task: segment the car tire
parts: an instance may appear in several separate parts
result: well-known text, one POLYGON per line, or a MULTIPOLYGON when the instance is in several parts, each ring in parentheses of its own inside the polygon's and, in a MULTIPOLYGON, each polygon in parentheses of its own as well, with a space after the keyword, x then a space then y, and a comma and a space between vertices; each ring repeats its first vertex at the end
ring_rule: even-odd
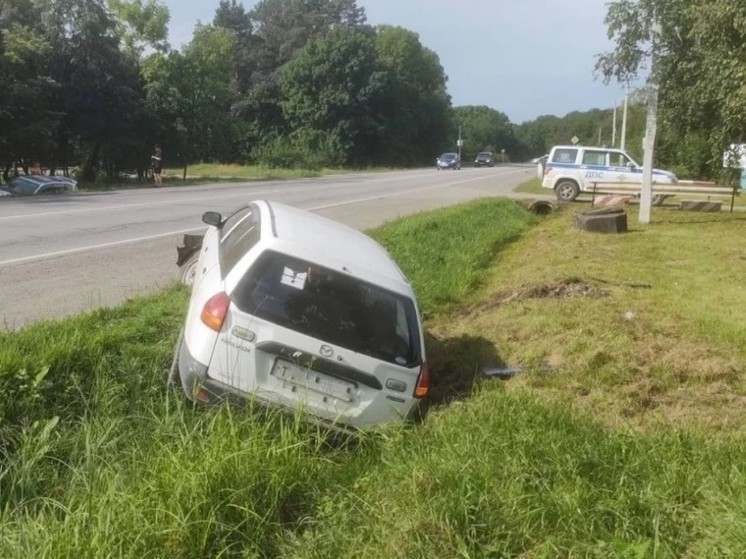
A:
POLYGON ((659 206, 663 205, 666 195, 664 194, 654 194, 652 195, 651 204, 654 206, 659 206))
POLYGON ((179 268, 179 281, 186 286, 191 286, 194 282, 196 275, 199 256, 199 251, 188 258, 179 268))
POLYGON ((567 202, 575 200, 578 196, 580 192, 578 184, 571 180, 562 180, 554 187, 556 198, 561 201, 567 202))

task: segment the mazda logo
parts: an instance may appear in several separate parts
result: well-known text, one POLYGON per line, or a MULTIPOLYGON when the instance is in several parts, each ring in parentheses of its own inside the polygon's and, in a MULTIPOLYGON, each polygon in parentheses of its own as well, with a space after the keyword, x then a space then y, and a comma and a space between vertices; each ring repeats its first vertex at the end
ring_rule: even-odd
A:
POLYGON ((333 356, 334 353, 332 347, 331 347, 327 345, 322 345, 320 348, 320 355, 324 357, 329 357, 333 356))

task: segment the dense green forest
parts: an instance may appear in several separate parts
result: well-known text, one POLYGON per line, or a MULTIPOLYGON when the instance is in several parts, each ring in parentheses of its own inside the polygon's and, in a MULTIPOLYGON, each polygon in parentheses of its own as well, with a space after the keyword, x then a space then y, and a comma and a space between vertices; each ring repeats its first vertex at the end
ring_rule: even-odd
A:
MULTIPOLYGON (((197 26, 189 43, 176 50, 167 43, 169 11, 159 0, 0 0, 0 163, 3 180, 38 163, 47 169, 73 169, 80 180, 116 179, 123 173, 144 173, 154 144, 163 145, 167 167, 184 167, 196 162, 260 164, 276 167, 411 167, 431 164, 439 152, 456 149, 456 140, 461 133, 465 161, 484 149, 505 154, 506 160, 523 161, 546 153, 553 144, 566 143, 575 135, 585 144, 612 144, 612 107, 558 116, 545 115, 527 123, 513 124, 503 112, 487 106, 452 107, 446 76, 437 54, 421 43, 418 34, 400 27, 368 25, 365 12, 354 0, 261 0, 249 11, 238 0, 222 0, 211 23, 197 26)), ((671 43, 662 59, 665 78, 661 90, 657 164, 673 168, 686 176, 703 177, 716 175, 724 146, 737 141, 743 117, 740 79, 746 32, 727 18, 746 10, 746 0, 688 3, 677 1, 661 35, 671 43), (715 17, 727 30, 732 49, 696 38, 709 30, 707 17, 715 17), (688 64, 682 67, 673 47, 688 47, 688 64), (722 71, 724 57, 729 59, 730 72, 712 72, 716 55, 722 71), (712 87, 697 86, 699 73, 706 74, 712 87), (681 45, 674 44, 677 37, 695 37, 681 45), (727 114, 717 103, 726 102, 727 114)), ((648 36, 639 24, 663 0, 620 0, 609 4, 609 36, 617 39, 618 48, 599 61, 602 76, 629 79, 639 66, 626 65, 625 49, 648 36)), ((626 136, 628 151, 640 160, 645 124, 644 91, 632 94, 626 136)), ((621 111, 617 111, 616 146, 621 140, 621 111)))

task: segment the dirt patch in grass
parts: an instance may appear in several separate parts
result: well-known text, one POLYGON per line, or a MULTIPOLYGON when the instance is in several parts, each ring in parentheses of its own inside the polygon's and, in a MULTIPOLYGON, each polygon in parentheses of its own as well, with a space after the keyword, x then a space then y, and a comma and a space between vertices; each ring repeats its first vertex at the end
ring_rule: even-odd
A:
POLYGON ((580 278, 572 277, 563 279, 557 282, 524 287, 505 293, 498 294, 486 300, 467 308, 462 311, 464 315, 478 314, 515 301, 529 299, 593 297, 592 298, 608 297, 608 291, 580 278))

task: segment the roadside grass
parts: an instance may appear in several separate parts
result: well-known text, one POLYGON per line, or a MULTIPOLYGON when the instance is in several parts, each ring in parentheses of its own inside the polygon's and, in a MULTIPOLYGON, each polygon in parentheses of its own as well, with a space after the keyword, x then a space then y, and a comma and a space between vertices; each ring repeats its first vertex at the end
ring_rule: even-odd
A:
POLYGON ((531 194, 544 195, 551 195, 554 193, 549 189, 541 187, 541 181, 537 176, 536 178, 530 179, 520 184, 514 188, 514 192, 518 192, 531 194))
POLYGON ((425 212, 387 224, 368 232, 374 238, 386 247, 416 288, 418 301, 422 311, 429 313, 447 313, 459 301, 483 284, 483 271, 493 264, 501 251, 522 236, 536 220, 533 214, 512 201, 501 199, 489 199, 471 202, 432 212, 425 212))
MULTIPOLYGON (((238 182, 275 180, 279 181, 306 178, 314 178, 327 175, 351 173, 351 170, 326 168, 317 170, 305 169, 289 169, 275 168, 259 165, 246 165, 202 163, 191 165, 187 168, 187 179, 183 178, 183 168, 171 167, 163 170, 163 186, 185 186, 219 182, 238 182)), ((115 182, 80 182, 78 186, 81 191, 92 191, 131 188, 146 188, 153 187, 153 178, 141 179, 136 178, 122 179, 115 182)))
POLYGON ((435 557, 739 557, 746 548, 746 497, 743 372, 746 355, 743 215, 688 214, 655 207, 652 225, 638 225, 630 214, 630 233, 606 237, 572 229, 573 204, 540 219, 512 201, 488 199, 388 224, 371 233, 385 243, 413 282, 423 308, 430 311, 428 357, 436 375, 434 402, 423 423, 344 438, 303 422, 301 413, 291 416, 250 406, 193 407, 177 391, 165 388, 165 377, 187 300, 186 290, 176 284, 160 295, 57 322, 45 322, 0 335, 0 554, 4 557, 435 557), (526 365, 527 371, 505 382, 483 378, 483 365, 526 365), (553 372, 531 370, 548 362, 553 372))
MULTIPOLYGON (((318 170, 273 168, 261 165, 246 165, 201 163, 187 167, 187 180, 282 180, 313 177, 331 174, 338 174, 348 172, 340 169, 322 169, 318 170)), ((183 176, 183 168, 166 168, 164 172, 164 181, 181 181, 183 176)))

